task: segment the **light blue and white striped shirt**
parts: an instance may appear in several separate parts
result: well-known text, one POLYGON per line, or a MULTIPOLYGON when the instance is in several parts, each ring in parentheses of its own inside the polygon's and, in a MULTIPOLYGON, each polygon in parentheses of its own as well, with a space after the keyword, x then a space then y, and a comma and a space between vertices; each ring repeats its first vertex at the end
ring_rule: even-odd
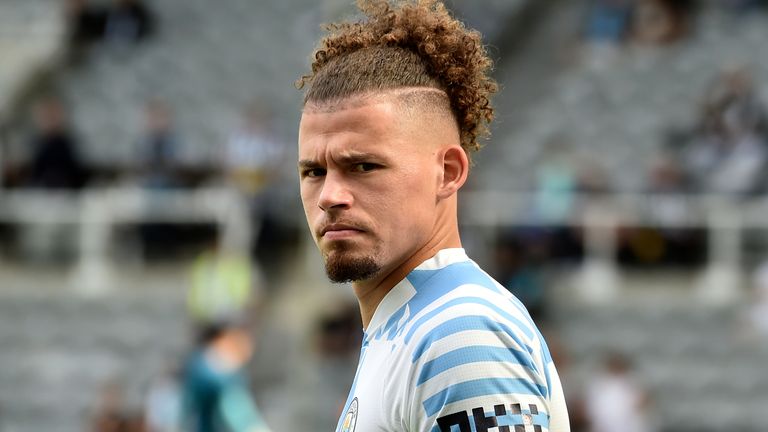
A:
POLYGON ((570 430, 561 384, 545 342, 522 304, 467 257, 463 249, 445 249, 420 265, 390 291, 378 306, 365 333, 357 373, 336 432, 484 432, 489 430, 503 432, 566 432, 570 430))

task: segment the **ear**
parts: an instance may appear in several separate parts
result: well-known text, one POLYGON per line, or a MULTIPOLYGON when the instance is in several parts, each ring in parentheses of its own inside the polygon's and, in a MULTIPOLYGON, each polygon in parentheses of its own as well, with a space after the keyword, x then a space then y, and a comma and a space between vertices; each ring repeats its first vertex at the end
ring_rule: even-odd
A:
POLYGON ((466 181, 469 169, 469 161, 466 153, 462 147, 457 145, 452 145, 445 148, 441 151, 442 169, 442 174, 438 188, 437 195, 439 199, 445 199, 455 194, 463 185, 466 181))

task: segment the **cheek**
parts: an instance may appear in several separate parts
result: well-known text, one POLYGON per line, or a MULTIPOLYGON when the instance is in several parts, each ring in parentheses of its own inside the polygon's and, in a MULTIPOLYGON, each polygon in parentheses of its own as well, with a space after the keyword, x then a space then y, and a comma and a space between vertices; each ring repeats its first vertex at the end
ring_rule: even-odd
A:
POLYGON ((426 233, 430 231, 433 220, 434 199, 434 192, 426 182, 421 181, 403 181, 390 191, 390 195, 386 201, 387 205, 380 210, 388 217, 390 229, 394 231, 392 240, 397 243, 408 243, 416 241, 426 233))

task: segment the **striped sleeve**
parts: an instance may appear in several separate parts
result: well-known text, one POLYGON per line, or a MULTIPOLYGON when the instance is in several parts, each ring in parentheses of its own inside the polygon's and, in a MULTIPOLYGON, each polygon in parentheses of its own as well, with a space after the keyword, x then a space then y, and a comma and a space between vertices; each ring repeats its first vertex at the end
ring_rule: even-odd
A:
POLYGON ((526 323, 481 302, 468 302, 444 310, 431 318, 414 333, 410 360, 412 364, 409 389, 411 393, 408 431, 424 432, 465 432, 484 431, 489 429, 514 431, 520 430, 545 432, 549 430, 549 405, 548 372, 542 358, 538 338, 532 337, 526 323))

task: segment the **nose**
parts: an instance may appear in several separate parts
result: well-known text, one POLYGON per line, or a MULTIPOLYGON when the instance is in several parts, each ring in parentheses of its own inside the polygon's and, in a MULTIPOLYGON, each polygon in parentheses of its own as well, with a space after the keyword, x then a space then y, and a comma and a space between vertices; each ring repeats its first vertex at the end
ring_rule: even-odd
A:
POLYGON ((346 209, 352 206, 353 196, 348 186, 344 180, 339 174, 329 171, 325 177, 318 201, 318 205, 322 210, 326 211, 346 209))

